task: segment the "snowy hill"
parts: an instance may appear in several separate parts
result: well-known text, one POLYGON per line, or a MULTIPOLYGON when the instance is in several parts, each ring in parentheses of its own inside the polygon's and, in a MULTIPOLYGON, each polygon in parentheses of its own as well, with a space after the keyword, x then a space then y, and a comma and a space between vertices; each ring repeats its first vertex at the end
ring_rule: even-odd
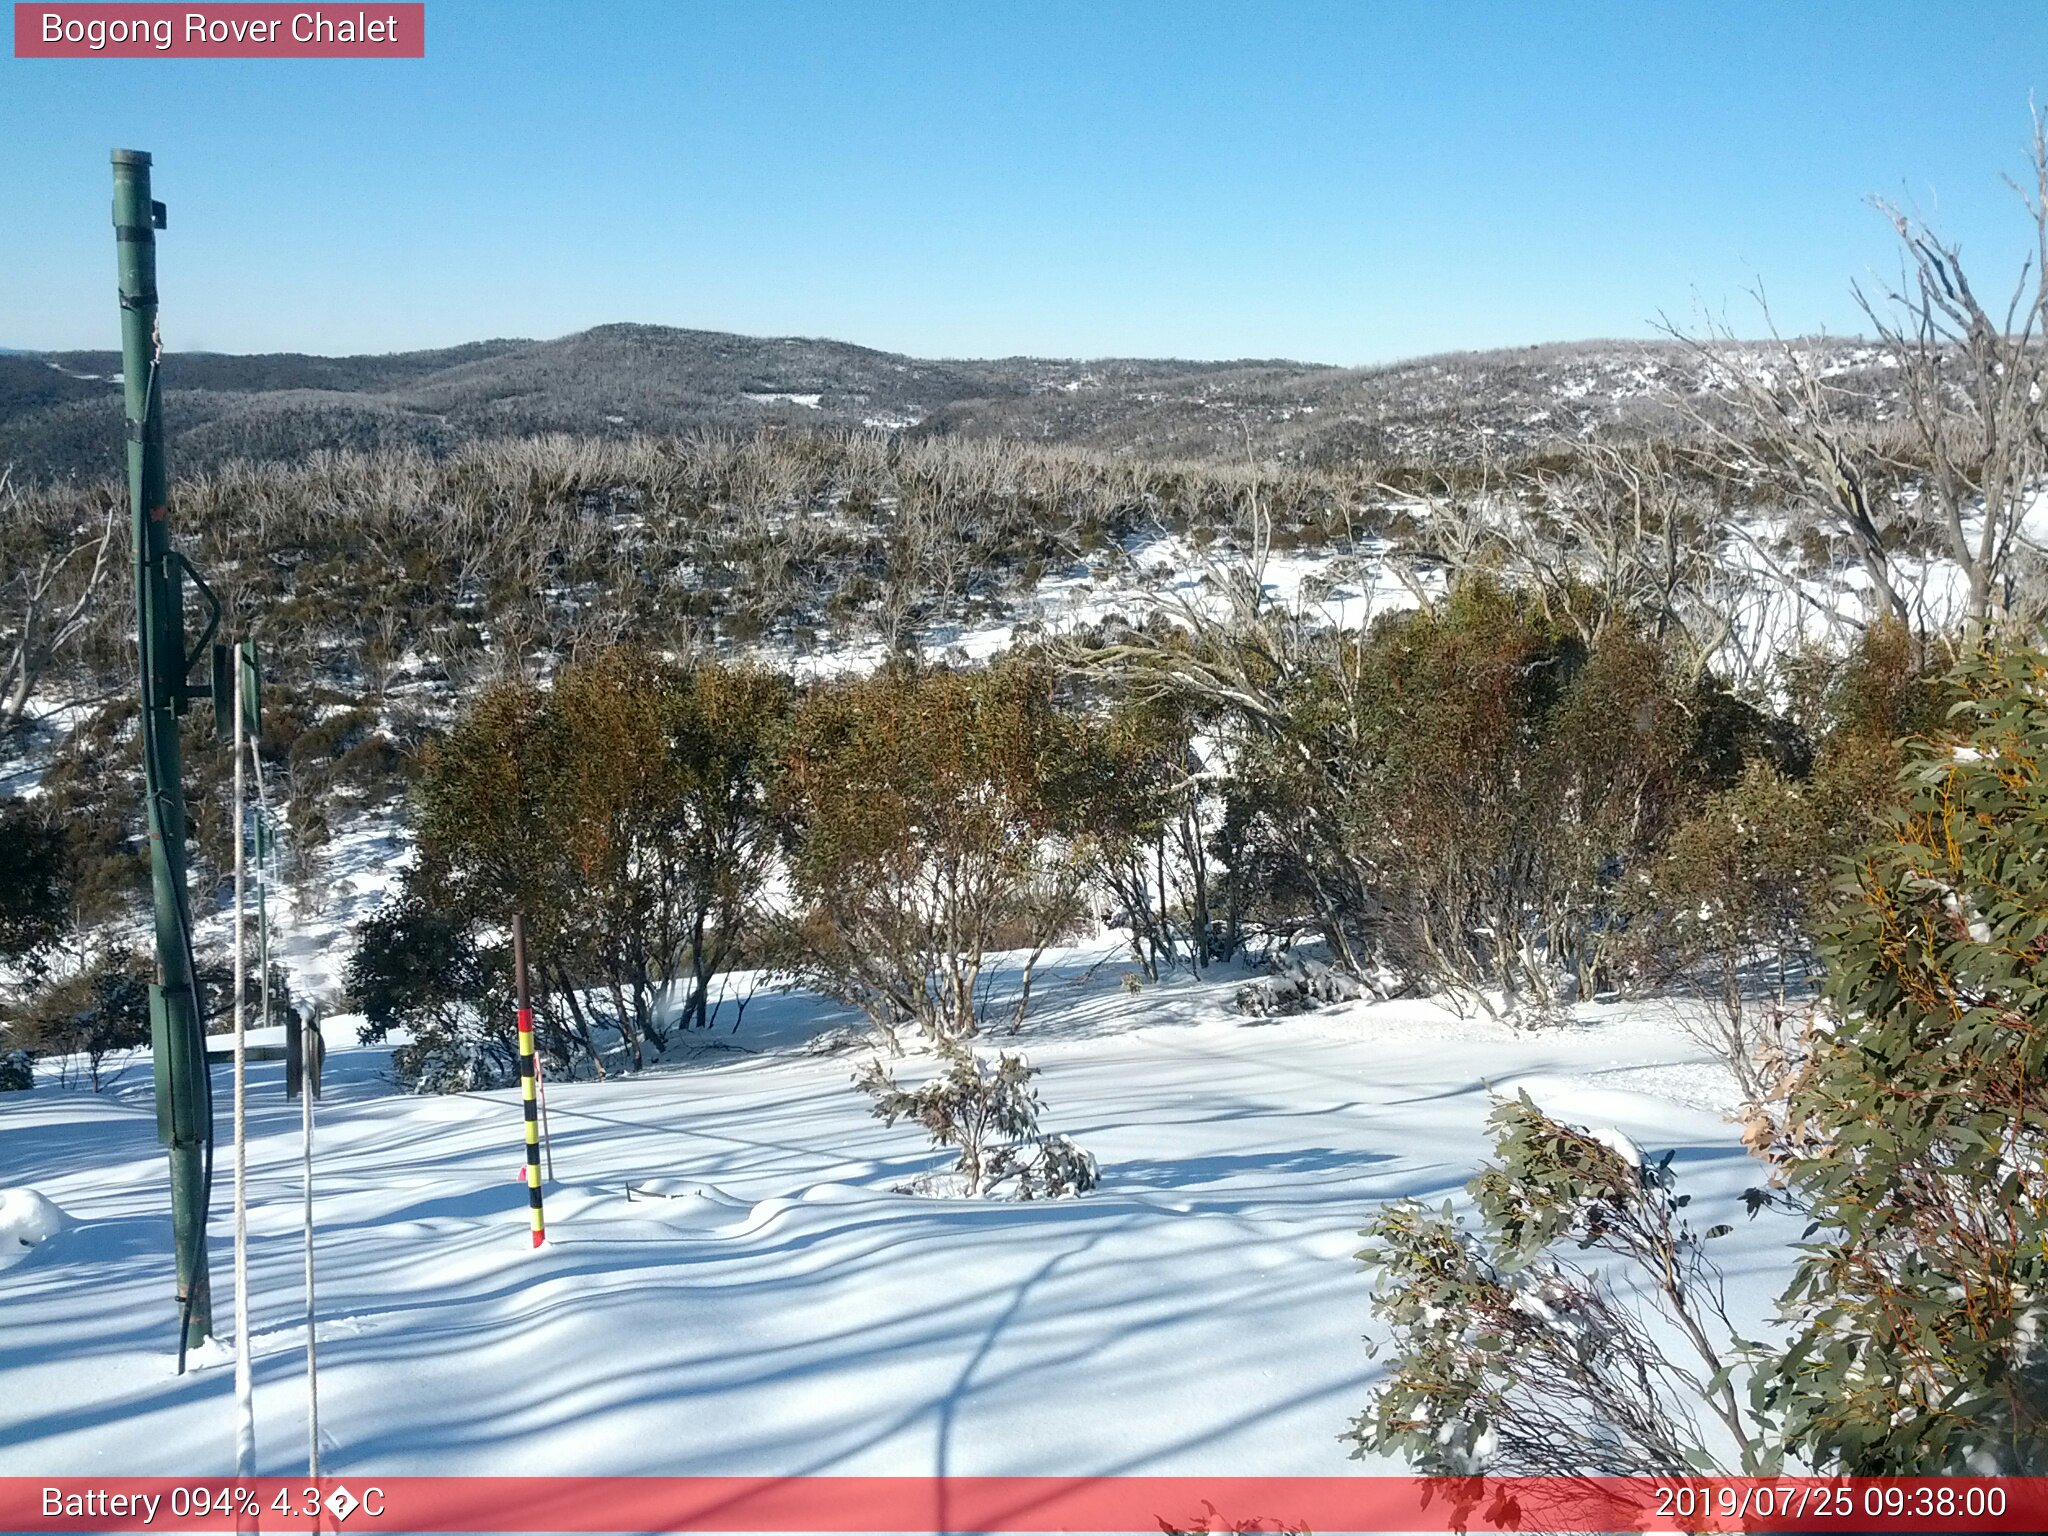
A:
MULTIPOLYGON (((171 465, 183 474, 239 458, 291 461, 318 450, 414 447, 440 451, 475 440, 553 432, 607 436, 757 428, 906 431, 1085 446, 1150 457, 1261 458, 1307 465, 1475 463, 1485 454, 1506 461, 1603 430, 1664 436, 1685 430, 1682 402, 1711 408, 1726 391, 1726 371, 1768 369, 1777 349, 1760 343, 1714 343, 1711 362, 1676 341, 1591 341, 1426 357, 1361 368, 1277 360, 1073 359, 924 360, 826 339, 757 337, 622 323, 545 341, 482 341, 460 347, 373 357, 168 353, 164 370, 171 465)), ((0 357, 0 460, 19 476, 99 478, 119 467, 119 356, 110 351, 0 357)), ((1884 359, 1866 344, 1821 338, 1792 345, 1843 388, 1885 398, 1891 386, 1884 359)))

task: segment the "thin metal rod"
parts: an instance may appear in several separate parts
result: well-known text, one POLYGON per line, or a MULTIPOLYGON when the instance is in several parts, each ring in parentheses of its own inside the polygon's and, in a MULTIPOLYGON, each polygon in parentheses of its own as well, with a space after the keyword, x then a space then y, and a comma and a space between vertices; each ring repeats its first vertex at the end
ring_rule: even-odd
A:
MULTIPOLYGON (((302 1226, 306 1347, 306 1368, 309 1478, 319 1477, 319 1432, 317 1373, 313 1140, 314 1130, 313 1089, 320 1047, 319 1006, 313 1002, 303 1020, 285 1027, 298 1032, 300 1041, 298 1089, 302 1100, 302 1226)), ((270 1006, 267 895, 271 848, 267 787, 262 760, 260 731, 248 741, 248 758, 255 787, 258 814, 262 819, 257 848, 259 931, 259 960, 264 973, 263 1002, 265 1026, 270 1025, 270 1006)), ((320 1529, 316 1513, 313 1530, 320 1529)))
MULTIPOLYGON (((318 1409, 316 1330, 315 1254, 313 1201, 314 1179, 314 1116, 312 1082, 320 1037, 318 1004, 309 1007, 305 1022, 301 1059, 304 1284, 305 1298, 306 1365, 308 1428, 308 1477, 319 1477, 320 1439, 318 1409)), ((317 1514, 314 1529, 319 1530, 317 1514)))
POLYGON ((236 1415, 236 1476, 242 1478, 254 1477, 256 1456, 249 1304, 247 1151, 246 864, 247 797, 244 767, 243 673, 238 661, 234 671, 233 772, 234 992, 233 1098, 234 1302, 236 1415))
POLYGON ((552 1184, 556 1178, 552 1164, 552 1141, 545 1095, 545 1083, 541 1060, 536 1049, 534 1056, 534 1073, 539 1110, 540 1131, 546 1182, 552 1184))

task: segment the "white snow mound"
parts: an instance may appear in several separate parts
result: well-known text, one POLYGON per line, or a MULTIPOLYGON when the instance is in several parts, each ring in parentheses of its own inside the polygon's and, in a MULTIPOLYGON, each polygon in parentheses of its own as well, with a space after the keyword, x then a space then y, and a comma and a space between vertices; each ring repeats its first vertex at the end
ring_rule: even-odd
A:
MULTIPOLYGON (((233 1345, 210 1335, 186 1352, 185 1369, 192 1372, 233 1365, 236 1357, 233 1345)), ((168 1358, 175 1360, 176 1356, 174 1351, 168 1358)))
POLYGON ((697 1180, 663 1177, 641 1179, 628 1186, 628 1199, 652 1203, 657 1208, 650 1213, 666 1225, 713 1232, 741 1222, 750 1214, 752 1206, 714 1186, 697 1180))
POLYGON ((0 1268, 5 1268, 25 1256, 26 1252, 62 1230, 69 1220, 61 1209, 37 1190, 25 1188, 0 1189, 0 1268))

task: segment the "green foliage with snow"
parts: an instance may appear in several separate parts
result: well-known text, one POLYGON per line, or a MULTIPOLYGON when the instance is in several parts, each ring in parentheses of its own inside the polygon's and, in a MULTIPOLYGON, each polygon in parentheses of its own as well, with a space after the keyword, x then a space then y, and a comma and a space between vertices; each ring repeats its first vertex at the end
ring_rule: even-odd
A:
POLYGON ((1756 1418, 1742 1407, 1731 1381, 1742 1350, 1721 1304, 1719 1275, 1704 1246, 1727 1228, 1696 1233, 1682 1214, 1691 1197, 1677 1191, 1666 1157, 1652 1161, 1616 1133, 1590 1132, 1547 1116, 1524 1094, 1496 1106, 1494 1158, 1467 1187, 1480 1219, 1476 1231, 1447 1204, 1437 1213, 1411 1200, 1386 1206, 1366 1233, 1372 1244, 1360 1255, 1375 1277, 1374 1311, 1391 1332, 1393 1367, 1347 1435, 1358 1455, 1396 1453, 1426 1473, 1448 1475, 1681 1475, 1702 1471, 1772 1471, 1756 1418), (1600 1269, 1557 1256, 1566 1243, 1608 1260, 1600 1269))
POLYGON ((17 803, 0 806, 0 959, 33 964, 39 953, 57 940, 68 927, 69 876, 66 857, 66 840, 61 825, 43 818, 29 805, 17 803))
POLYGON ((1835 1027, 1820 1034, 1791 1091, 1775 1149, 1790 1191, 1819 1227, 1784 1302, 1801 1329, 1771 1392, 1789 1442, 1815 1462, 1857 1472, 2048 1472, 2048 1359, 2039 1342, 2048 1317, 2048 655, 2029 649, 1975 656, 1954 677, 1961 694, 1944 739, 1913 742, 1904 773, 1908 801, 1886 837, 1858 858, 1826 950, 1835 1027))
POLYGON ((1007 1185, 1017 1198, 1026 1200, 1084 1193, 1097 1185, 1096 1160, 1063 1135, 1040 1133, 1038 1116, 1043 1105, 1031 1081, 1040 1071, 1015 1052, 1002 1052, 993 1059, 960 1042, 947 1042, 938 1049, 941 1071, 914 1088, 903 1089, 878 1059, 857 1076, 856 1085, 874 1100, 874 1115, 891 1126, 904 1119, 921 1126, 936 1146, 958 1148, 954 1172, 968 1197, 996 1193, 1007 1185))

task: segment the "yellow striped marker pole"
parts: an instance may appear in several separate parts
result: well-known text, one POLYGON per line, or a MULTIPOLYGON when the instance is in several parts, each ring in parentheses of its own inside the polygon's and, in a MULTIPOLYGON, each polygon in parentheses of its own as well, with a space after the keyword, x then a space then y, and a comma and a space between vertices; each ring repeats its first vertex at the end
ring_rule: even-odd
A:
POLYGON ((545 1239, 537 1100, 537 1065, 532 1011, 529 1003, 523 915, 513 916, 514 959, 517 1006, 518 1050, 526 1156, 525 1172, 528 1192, 533 1246, 540 1247, 545 1239))

